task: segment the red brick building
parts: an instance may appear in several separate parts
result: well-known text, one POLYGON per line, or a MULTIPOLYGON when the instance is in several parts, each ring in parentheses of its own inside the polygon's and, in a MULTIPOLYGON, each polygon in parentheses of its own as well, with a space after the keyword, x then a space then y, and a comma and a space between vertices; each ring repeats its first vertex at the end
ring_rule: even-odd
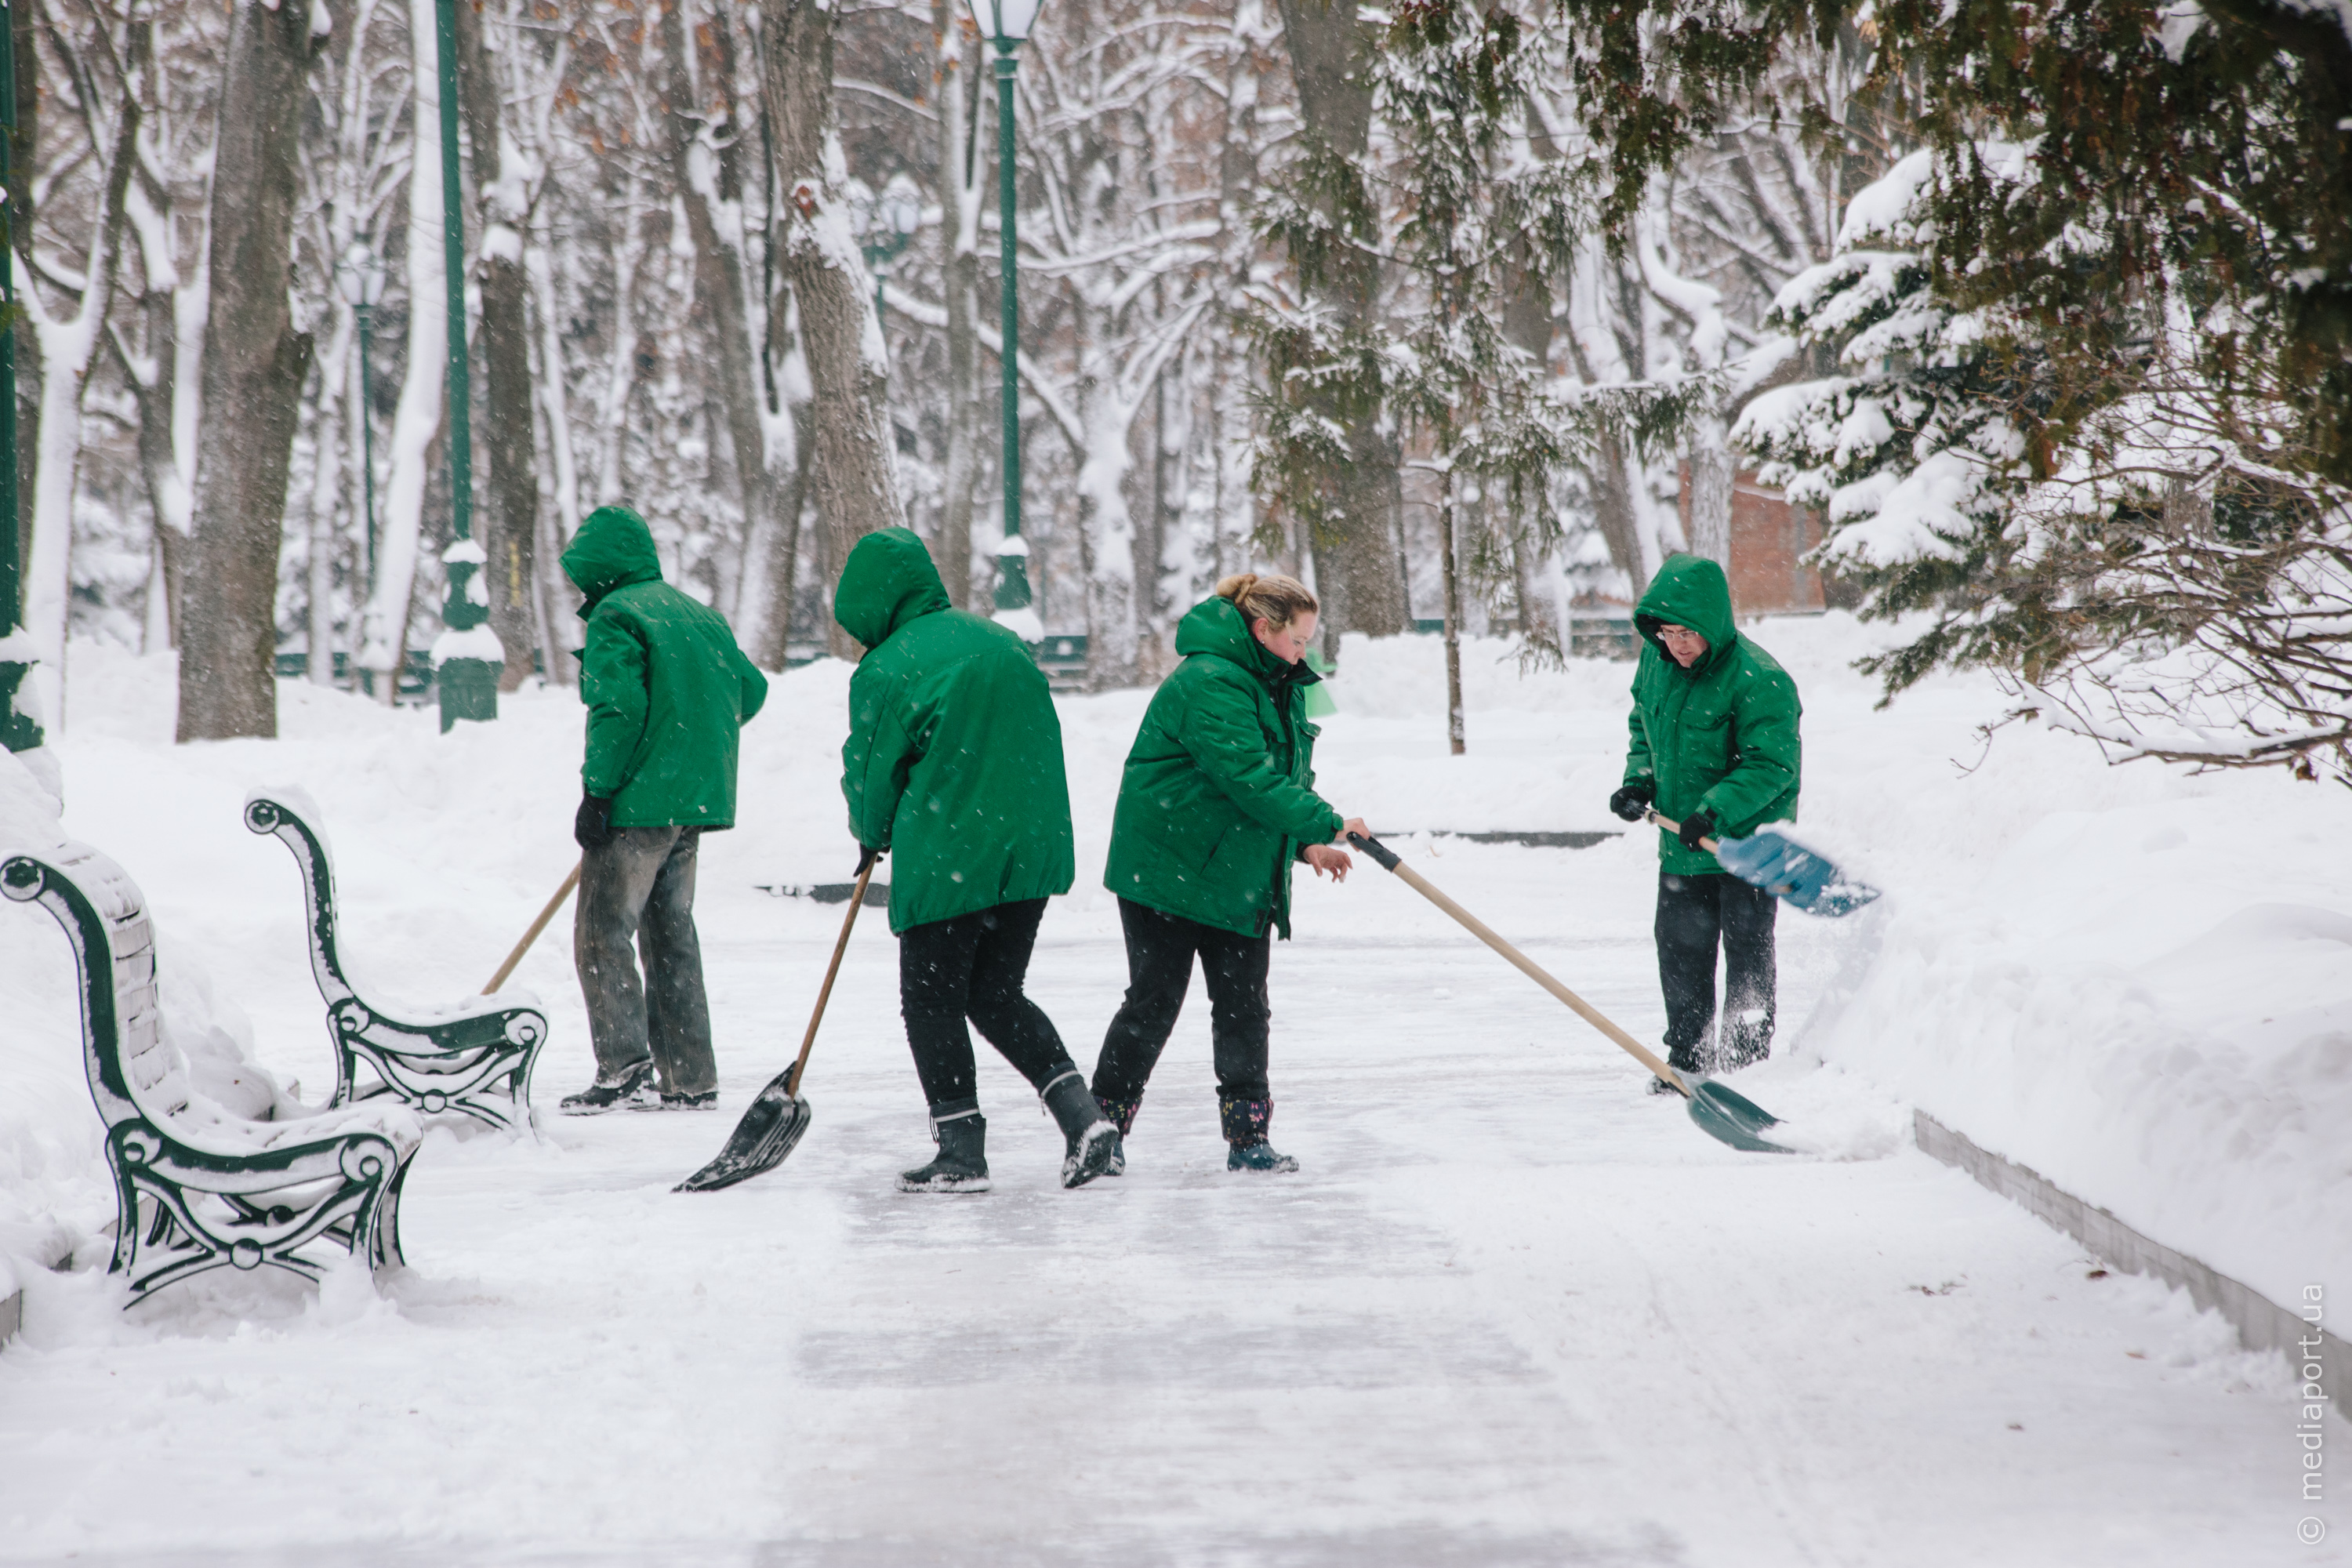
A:
MULTIPOLYGON (((1728 574, 1735 612, 1738 616, 1819 613, 1826 607, 1821 574, 1801 560, 1821 539, 1819 514, 1792 507, 1780 490, 1759 485, 1752 470, 1736 473, 1730 523, 1731 563, 1728 574)), ((1681 468, 1678 504, 1685 538, 1690 529, 1690 475, 1686 463, 1681 468)))

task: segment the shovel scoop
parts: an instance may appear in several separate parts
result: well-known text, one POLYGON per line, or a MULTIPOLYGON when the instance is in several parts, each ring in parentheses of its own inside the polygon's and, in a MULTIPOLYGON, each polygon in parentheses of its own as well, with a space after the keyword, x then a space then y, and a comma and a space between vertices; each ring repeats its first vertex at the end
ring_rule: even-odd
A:
POLYGON ((705 1192, 729 1187, 775 1168, 788 1157, 806 1131, 814 1114, 808 1101, 797 1094, 832 988, 879 856, 869 850, 862 862, 847 911, 796 1060, 771 1081, 756 1096, 719 1154, 673 1190, 682 1192, 705 1192))
MULTIPOLYGON (((1834 919, 1849 914, 1879 898, 1879 889, 1852 879, 1824 856, 1788 837, 1777 825, 1767 825, 1747 838, 1701 838, 1700 843, 1729 873, 1803 911, 1834 919)), ((1669 833, 1680 834, 1681 825, 1652 809, 1646 812, 1647 820, 1669 833)))

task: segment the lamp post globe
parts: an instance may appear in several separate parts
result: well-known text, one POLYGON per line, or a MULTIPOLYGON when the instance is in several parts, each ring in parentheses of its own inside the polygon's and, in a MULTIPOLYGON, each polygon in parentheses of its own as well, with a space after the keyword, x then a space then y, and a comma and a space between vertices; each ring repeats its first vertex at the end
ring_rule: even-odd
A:
POLYGON ((1020 634, 1034 647, 1043 642, 1044 627, 1034 608, 1026 564, 1027 544, 1019 532, 1022 489, 1018 392, 1017 226, 1014 161, 1014 83, 1017 47, 1031 34, 1042 0, 966 0, 981 36, 994 43, 996 95, 999 112, 1000 272, 1003 407, 1003 454, 1004 533, 999 551, 1000 575, 996 591, 996 620, 1020 634))

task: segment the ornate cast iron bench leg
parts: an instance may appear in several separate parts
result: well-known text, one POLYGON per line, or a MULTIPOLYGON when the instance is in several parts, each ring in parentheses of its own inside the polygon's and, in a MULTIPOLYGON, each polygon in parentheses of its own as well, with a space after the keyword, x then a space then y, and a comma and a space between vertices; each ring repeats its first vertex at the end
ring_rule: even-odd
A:
POLYGON ((304 881, 312 974, 325 1001, 337 1054, 336 1106, 390 1096, 426 1115, 456 1114, 504 1129, 529 1125, 530 1083, 536 1058, 547 1037, 547 1019, 539 1008, 477 998, 425 1022, 405 1022, 358 994, 342 969, 338 944, 338 913, 331 856, 320 834, 279 795, 256 792, 246 803, 245 820, 251 832, 278 837, 292 852, 304 881))

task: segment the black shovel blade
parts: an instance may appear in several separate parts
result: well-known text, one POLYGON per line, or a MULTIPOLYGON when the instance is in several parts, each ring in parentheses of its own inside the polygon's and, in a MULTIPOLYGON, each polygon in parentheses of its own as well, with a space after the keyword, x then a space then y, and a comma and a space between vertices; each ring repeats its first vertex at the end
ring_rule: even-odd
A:
POLYGON ((1690 1118, 1700 1129, 1727 1145, 1748 1152, 1793 1153, 1797 1152, 1759 1136, 1764 1130, 1779 1124, 1779 1120, 1750 1100, 1717 1082, 1692 1079, 1693 1091, 1687 1107, 1690 1118))
POLYGON ((809 1102, 789 1091, 790 1068, 771 1081, 753 1100, 719 1155, 673 1190, 680 1192, 713 1191, 730 1186, 775 1168, 787 1158, 805 1132, 813 1117, 809 1102))

